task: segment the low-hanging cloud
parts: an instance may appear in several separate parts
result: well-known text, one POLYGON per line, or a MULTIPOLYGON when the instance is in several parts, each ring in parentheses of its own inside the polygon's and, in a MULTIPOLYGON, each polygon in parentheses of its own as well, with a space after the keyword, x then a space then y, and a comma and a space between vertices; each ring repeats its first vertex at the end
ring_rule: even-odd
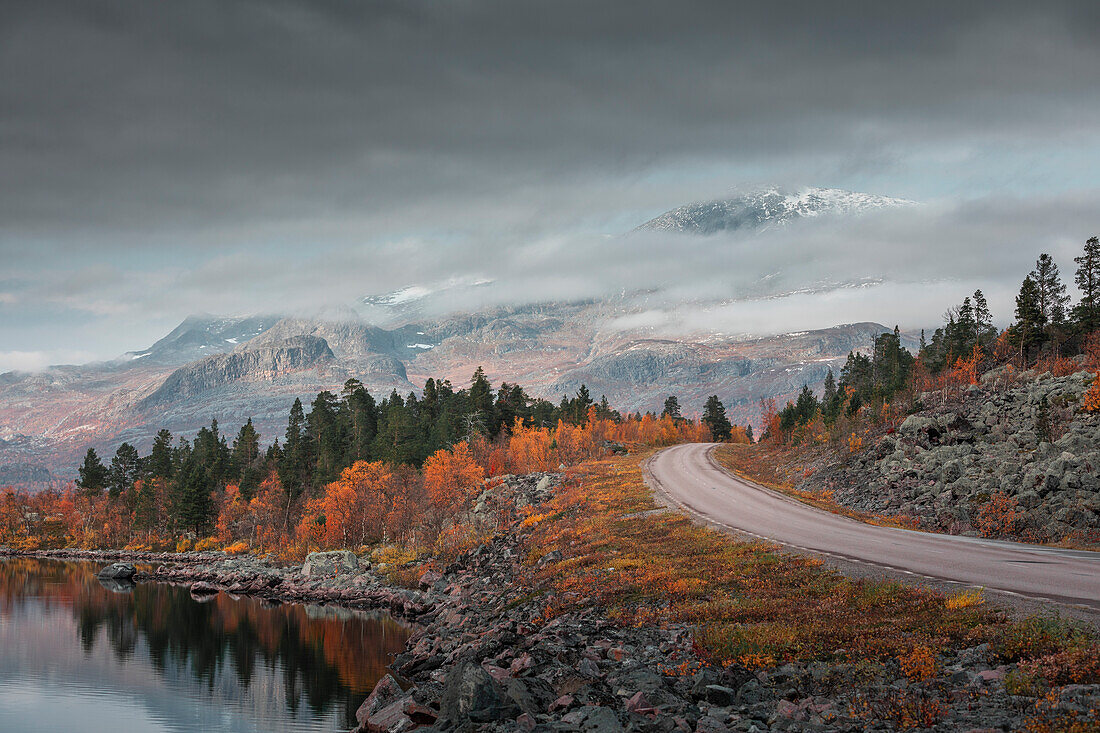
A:
MULTIPOLYGON (((661 328, 759 331, 780 328, 778 313, 804 296, 775 296, 865 282, 912 284, 953 279, 961 291, 984 282, 1003 321, 1011 307, 1009 294, 1038 251, 1051 250, 1068 270, 1073 249, 1097 229, 1095 171, 1100 160, 1100 14, 1094 1, 744 4, 705 0, 680 3, 487 0, 442 4, 421 0, 261 0, 147 4, 70 2, 0 4, 0 340, 11 350, 57 353, 86 350, 101 358, 146 345, 189 313, 312 312, 398 287, 492 280, 491 286, 451 288, 434 299, 436 309, 649 292, 641 309, 664 314, 661 328), (755 182, 842 187, 928 201, 921 209, 851 222, 700 239, 619 235, 664 209, 755 182)), ((928 322, 913 299, 890 301, 901 290, 885 285, 835 295, 835 319, 928 322)))

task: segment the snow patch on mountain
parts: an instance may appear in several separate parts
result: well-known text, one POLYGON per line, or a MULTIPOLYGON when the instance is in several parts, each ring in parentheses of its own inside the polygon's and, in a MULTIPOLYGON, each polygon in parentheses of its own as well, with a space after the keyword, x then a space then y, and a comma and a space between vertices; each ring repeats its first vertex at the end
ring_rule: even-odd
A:
POLYGON ((795 219, 834 215, 857 215, 892 207, 917 205, 914 201, 838 189, 808 188, 792 194, 777 188, 770 188, 757 192, 728 199, 690 203, 668 211, 638 227, 636 231, 672 232, 705 235, 742 229, 763 230, 773 226, 782 226, 795 219))

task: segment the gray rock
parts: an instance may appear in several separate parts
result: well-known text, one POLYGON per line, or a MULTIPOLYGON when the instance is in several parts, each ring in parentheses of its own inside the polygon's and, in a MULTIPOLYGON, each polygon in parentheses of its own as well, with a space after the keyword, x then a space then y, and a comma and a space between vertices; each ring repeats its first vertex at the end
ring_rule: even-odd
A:
POLYGON ((358 557, 350 551, 331 551, 329 552, 321 552, 309 553, 302 568, 302 575, 306 577, 332 577, 340 574, 355 573, 359 571, 359 564, 358 557))
POLYGON ((506 699, 496 681, 481 666, 468 662, 457 664, 448 671, 444 683, 444 689, 440 704, 440 719, 457 725, 467 721, 478 723, 494 721, 519 712, 514 705, 506 699))
POLYGON ((119 562, 106 567, 101 570, 98 575, 103 578, 118 580, 130 580, 136 574, 136 570, 133 565, 126 563, 119 562))

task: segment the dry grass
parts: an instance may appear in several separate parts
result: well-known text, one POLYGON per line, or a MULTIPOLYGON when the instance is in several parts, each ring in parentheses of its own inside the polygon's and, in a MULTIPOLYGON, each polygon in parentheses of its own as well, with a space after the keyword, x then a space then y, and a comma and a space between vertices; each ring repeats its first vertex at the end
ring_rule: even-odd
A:
POLYGON ((639 466, 647 454, 596 461, 578 468, 550 504, 539 509, 547 517, 532 527, 532 559, 559 548, 566 558, 541 569, 531 568, 530 582, 549 591, 548 616, 587 606, 601 607, 623 624, 680 622, 695 625, 699 656, 717 663, 767 666, 787 660, 911 659, 916 650, 932 650, 999 640, 1011 626, 1002 613, 976 603, 950 607, 942 594, 901 583, 850 579, 826 568, 815 558, 784 554, 771 544, 741 541, 697 525, 678 513, 635 514, 656 508, 639 466))
POLYGON ((985 602, 982 588, 959 591, 959 592, 949 595, 945 600, 945 604, 948 609, 960 609, 973 607, 981 605, 985 602))

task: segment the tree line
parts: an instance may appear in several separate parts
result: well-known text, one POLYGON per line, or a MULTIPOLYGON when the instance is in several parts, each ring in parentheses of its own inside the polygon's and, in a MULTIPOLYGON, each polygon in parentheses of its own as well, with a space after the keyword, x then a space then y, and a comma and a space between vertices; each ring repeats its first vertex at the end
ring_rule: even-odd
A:
POLYGON ((861 410, 881 414, 902 396, 912 409, 920 409, 914 393, 957 383, 975 383, 980 374, 997 365, 1012 364, 1019 368, 1076 357, 1100 340, 1100 241, 1094 236, 1087 240, 1080 256, 1075 257, 1074 281, 1082 297, 1073 305, 1055 260, 1047 253, 1040 254, 1033 269, 1023 280, 1015 300, 1014 321, 1003 330, 997 329, 987 299, 980 288, 944 313, 944 322, 928 340, 922 330, 916 356, 903 346, 899 328, 875 337, 869 354, 850 352, 838 377, 829 369, 820 398, 805 385, 797 397, 778 410, 774 400, 761 400, 765 438, 787 442, 808 437, 819 440, 850 432, 852 423, 861 410))
POLYGON ((456 389, 448 380, 428 379, 422 393, 375 399, 356 378, 347 381, 339 395, 323 390, 306 406, 298 399, 290 406, 285 433, 266 447, 250 418, 231 439, 214 419, 190 440, 160 429, 145 456, 129 443, 121 444, 106 464, 92 447, 87 450, 72 491, 45 491, 34 497, 7 492, 0 537, 48 535, 47 544, 80 543, 93 546, 116 546, 141 540, 161 545, 169 538, 218 536, 224 542, 237 540, 268 545, 334 545, 338 540, 423 537, 437 533, 488 475, 555 470, 619 449, 620 444, 664 445, 691 440, 730 439, 747 441, 743 429, 731 425, 716 395, 707 400, 701 422, 681 416, 678 398, 670 396, 662 413, 620 414, 603 398, 596 402, 585 385, 556 404, 531 397, 520 385, 504 383, 495 391, 479 367, 466 388, 456 389))

